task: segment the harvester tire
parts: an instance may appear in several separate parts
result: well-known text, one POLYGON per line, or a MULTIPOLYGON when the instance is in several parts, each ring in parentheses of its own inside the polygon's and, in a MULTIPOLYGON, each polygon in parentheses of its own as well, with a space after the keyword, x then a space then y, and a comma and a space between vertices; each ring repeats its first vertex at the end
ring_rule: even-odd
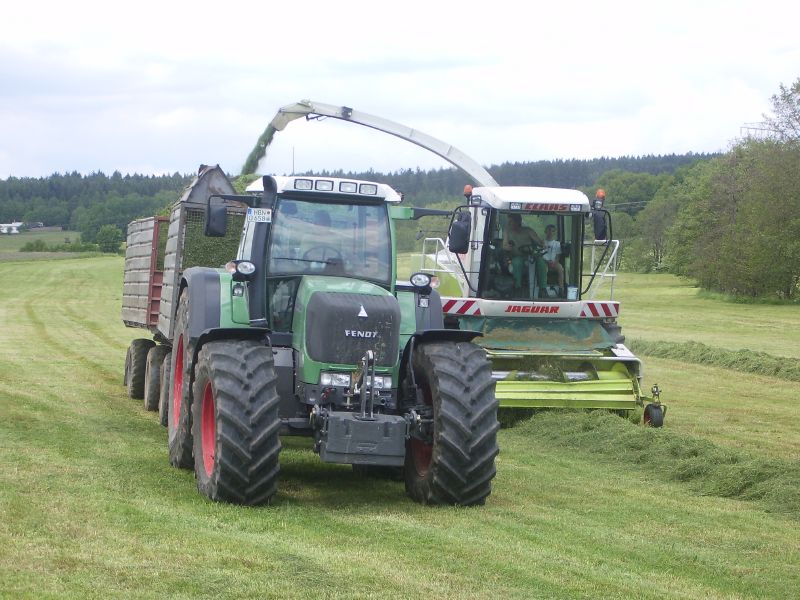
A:
POLYGON ((146 363, 149 350, 155 346, 155 342, 149 339, 139 338, 132 341, 127 352, 125 366, 125 383, 127 390, 128 397, 134 399, 142 399, 144 395, 146 363))
POLYGON ((664 412, 662 407, 653 404, 649 404, 645 406, 643 414, 643 425, 658 428, 663 427, 664 417, 664 412))
POLYGON ((159 420, 162 426, 167 427, 168 425, 169 392, 171 387, 171 352, 167 352, 162 362, 159 401, 159 420))
POLYGON ((191 354, 186 346, 185 334, 188 322, 189 307, 188 291, 181 294, 176 315, 171 358, 171 379, 169 391, 168 443, 169 459, 171 464, 178 468, 191 469, 193 465, 192 451, 191 406, 192 399, 191 384, 193 369, 191 354))
POLYGON ((276 388, 277 382, 271 348, 253 341, 219 341, 206 343, 200 350, 195 372, 193 413, 194 467, 199 491, 213 500, 248 505, 267 504, 276 493, 279 473, 280 432, 279 401, 276 388))
POLYGON ((157 345, 149 349, 147 354, 144 381, 144 388, 143 392, 144 408, 147 411, 154 411, 158 410, 160 390, 161 374, 161 369, 164 357, 168 352, 168 348, 162 345, 157 345))
POLYGON ((491 492, 491 482, 496 473, 495 458, 498 453, 497 432, 500 428, 497 418, 498 402, 495 397, 495 388, 491 366, 483 349, 473 343, 453 342, 436 342, 417 346, 414 350, 413 361, 414 376, 425 403, 433 409, 433 430, 428 441, 412 436, 407 445, 405 468, 405 488, 410 497, 423 504, 482 505, 491 492))

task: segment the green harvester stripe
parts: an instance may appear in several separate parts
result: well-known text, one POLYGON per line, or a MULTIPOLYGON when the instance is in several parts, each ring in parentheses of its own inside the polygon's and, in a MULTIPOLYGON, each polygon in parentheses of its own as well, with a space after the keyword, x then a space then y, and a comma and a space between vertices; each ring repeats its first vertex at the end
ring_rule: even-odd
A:
POLYGON ((526 381, 515 380, 509 381, 501 380, 496 383, 496 395, 501 408, 541 408, 545 407, 578 408, 633 409, 637 404, 633 380, 615 380, 596 380, 580 382, 526 381))

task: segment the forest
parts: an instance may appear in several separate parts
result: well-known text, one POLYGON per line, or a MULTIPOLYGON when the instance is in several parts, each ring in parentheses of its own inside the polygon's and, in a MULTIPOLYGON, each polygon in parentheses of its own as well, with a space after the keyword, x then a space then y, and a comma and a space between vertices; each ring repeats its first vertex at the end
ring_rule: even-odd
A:
MULTIPOLYGON (((613 215, 613 236, 622 241, 621 268, 641 272, 668 272, 693 278, 704 288, 740 297, 795 301, 800 298, 800 78, 789 86, 782 85, 772 99, 772 114, 764 116, 766 136, 734 140, 727 152, 716 154, 694 154, 518 162, 489 166, 488 170, 501 185, 527 185, 581 189, 592 199, 598 187, 606 190, 606 207, 613 215)), ((102 227, 104 238, 116 227, 121 234, 130 220, 166 211, 192 177, 186 174, 155 176, 72 172, 40 178, 15 178, 0 180, 0 222, 38 222, 80 232, 83 243, 95 243, 102 227)), ((405 194, 408 204, 452 208, 464 200, 461 192, 468 178, 454 168, 433 170, 407 169, 389 173, 332 171, 317 174, 383 181, 405 194)), ((415 248, 416 223, 399 231, 399 250, 408 252, 415 248)))

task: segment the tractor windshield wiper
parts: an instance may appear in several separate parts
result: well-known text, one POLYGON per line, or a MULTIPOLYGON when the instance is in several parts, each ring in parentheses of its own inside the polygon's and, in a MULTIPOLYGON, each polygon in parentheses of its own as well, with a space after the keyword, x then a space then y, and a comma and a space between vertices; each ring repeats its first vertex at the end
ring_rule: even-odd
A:
POLYGON ((337 264, 335 259, 307 259, 303 258, 281 257, 271 257, 271 260, 283 260, 299 262, 317 263, 330 264, 337 264))

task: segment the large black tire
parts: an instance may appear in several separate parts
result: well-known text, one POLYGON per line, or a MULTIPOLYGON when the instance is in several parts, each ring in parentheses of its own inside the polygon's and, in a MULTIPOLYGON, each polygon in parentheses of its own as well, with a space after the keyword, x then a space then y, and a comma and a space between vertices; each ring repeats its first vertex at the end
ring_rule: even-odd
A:
POLYGON ((145 372, 143 397, 145 410, 152 411, 158 410, 161 378, 161 368, 165 354, 170 350, 165 346, 161 345, 157 345, 149 349, 147 355, 145 372))
POLYGON ((185 333, 187 328, 189 308, 188 301, 188 292, 183 292, 180 297, 175 322, 171 366, 171 383, 169 391, 168 446, 170 463, 175 467, 189 469, 193 468, 191 420, 191 404, 192 400, 191 385, 191 379, 193 371, 192 358, 185 339, 185 333))
POLYGON ((125 371, 124 382, 126 386, 128 397, 134 399, 142 399, 144 395, 145 376, 147 357, 149 350, 155 346, 155 342, 149 339, 139 338, 132 341, 127 351, 125 365, 125 371))
POLYGON ((277 491, 280 446, 277 383, 271 349, 253 341, 219 341, 207 343, 200 351, 195 371, 193 415, 194 465, 199 491, 211 499, 249 505, 267 504, 277 491))
POLYGON ((404 470, 406 491, 413 500, 426 504, 482 505, 491 492, 491 482, 496 473, 495 458, 498 453, 497 436, 499 425, 497 418, 498 402, 496 398, 491 366, 483 349, 472 343, 438 342, 418 346, 414 349, 413 366, 415 379, 422 392, 425 404, 431 406, 433 411, 433 431, 428 439, 411 438, 408 443, 404 470))
POLYGON ((643 414, 643 425, 658 428, 663 427, 664 419, 664 414, 663 407, 652 404, 646 404, 643 414))
POLYGON ((169 406, 170 400, 172 356, 170 351, 163 359, 161 371, 161 380, 159 398, 159 420, 162 426, 167 427, 168 425, 169 406))

